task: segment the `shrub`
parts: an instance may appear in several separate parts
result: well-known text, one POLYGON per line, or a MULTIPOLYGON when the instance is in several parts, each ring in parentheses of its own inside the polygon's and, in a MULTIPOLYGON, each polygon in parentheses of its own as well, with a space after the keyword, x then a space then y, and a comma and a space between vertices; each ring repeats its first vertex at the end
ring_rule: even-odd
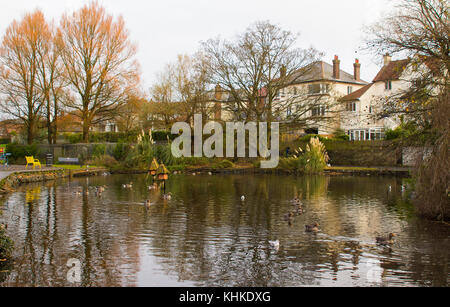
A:
POLYGON ((325 145, 317 138, 311 138, 310 142, 306 146, 305 152, 300 147, 295 153, 294 159, 291 162, 295 168, 300 170, 308 174, 314 174, 323 171, 327 164, 329 160, 328 154, 326 150, 325 145))
POLYGON ((11 143, 6 145, 6 152, 11 153, 10 162, 17 163, 18 160, 22 160, 24 161, 25 156, 32 156, 37 157, 39 154, 39 150, 36 144, 28 145, 20 145, 15 143, 11 143))
POLYGON ((93 147, 92 152, 92 156, 95 157, 102 156, 106 154, 106 145, 104 144, 95 144, 93 147))
POLYGON ((103 166, 109 168, 113 168, 117 166, 118 165, 118 161, 113 157, 105 154, 106 155, 101 155, 97 156, 92 160, 91 160, 89 164, 97 166, 103 166))
POLYGON ((171 147, 170 143, 166 145, 159 145, 155 146, 155 148, 154 155, 157 160, 160 161, 167 166, 168 166, 176 164, 177 160, 172 154, 171 147))
POLYGON ((349 141, 349 137, 345 132, 345 131, 341 129, 337 129, 334 133, 333 135, 333 139, 337 140, 348 141, 349 141))
POLYGON ((112 156, 118 161, 122 161, 125 159, 129 152, 130 145, 122 142, 120 142, 113 148, 112 152, 112 156))
POLYGON ((218 169, 219 168, 225 169, 234 168, 235 165, 230 161, 226 159, 225 159, 221 161, 217 164, 218 169))
POLYGON ((323 142, 327 140, 329 140, 319 135, 315 135, 309 134, 310 135, 306 135, 300 138, 300 141, 303 142, 308 143, 314 138, 318 138, 319 140, 319 141, 323 142))

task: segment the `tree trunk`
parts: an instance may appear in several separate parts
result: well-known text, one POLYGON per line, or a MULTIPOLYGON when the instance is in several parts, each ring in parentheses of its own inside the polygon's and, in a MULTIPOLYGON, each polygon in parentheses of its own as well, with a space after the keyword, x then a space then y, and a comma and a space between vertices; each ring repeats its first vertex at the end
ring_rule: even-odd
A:
POLYGON ((82 135, 83 139, 83 143, 89 143, 89 127, 90 125, 87 119, 86 118, 83 122, 83 131, 82 135))
POLYGON ((35 133, 34 130, 35 130, 34 128, 35 126, 34 119, 30 119, 28 122, 27 131, 27 144, 30 145, 33 143, 35 135, 33 134, 35 133))

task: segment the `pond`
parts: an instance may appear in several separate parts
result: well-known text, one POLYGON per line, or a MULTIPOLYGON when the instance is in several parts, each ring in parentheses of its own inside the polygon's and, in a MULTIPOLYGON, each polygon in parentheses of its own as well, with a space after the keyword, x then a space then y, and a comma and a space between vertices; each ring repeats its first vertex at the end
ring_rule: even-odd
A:
POLYGON ((413 209, 406 200, 405 179, 382 177, 323 176, 303 177, 271 175, 184 175, 171 175, 166 190, 172 193, 172 200, 163 199, 160 191, 148 189, 149 183, 144 175, 124 175, 60 180, 54 182, 23 186, 0 200, 0 223, 8 224, 8 233, 15 242, 14 261, 0 270, 0 286, 243 286, 247 287, 288 286, 448 286, 450 279, 450 227, 445 224, 426 221, 415 217, 413 209), (293 218, 291 223, 285 222, 285 215, 293 209, 292 199, 300 196, 305 213, 293 218), (377 235, 386 235, 392 232, 396 234, 394 245, 387 246, 377 245, 375 239, 377 235), (70 279, 68 262, 78 261, 79 279, 70 279), (320 223, 320 233, 305 233, 305 224, 320 223), (96 195, 94 187, 105 186, 107 190, 100 196, 96 195), (279 249, 269 242, 279 240, 279 249), (133 181, 131 190, 122 186, 133 181), (148 209, 144 204, 148 198, 152 203, 148 209))

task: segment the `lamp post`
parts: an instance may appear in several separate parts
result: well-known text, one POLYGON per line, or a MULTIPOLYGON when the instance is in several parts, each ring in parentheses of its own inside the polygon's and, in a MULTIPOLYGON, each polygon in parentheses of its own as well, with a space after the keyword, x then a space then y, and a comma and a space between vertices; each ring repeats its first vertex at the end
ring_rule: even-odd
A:
POLYGON ((163 181, 164 189, 164 195, 165 193, 165 187, 166 187, 165 183, 169 176, 169 172, 165 166, 161 162, 157 171, 157 179, 161 181, 163 181))
POLYGON ((153 160, 150 167, 149 172, 149 173, 152 177, 154 183, 154 181, 155 177, 158 170, 159 166, 156 159, 153 159, 153 160))

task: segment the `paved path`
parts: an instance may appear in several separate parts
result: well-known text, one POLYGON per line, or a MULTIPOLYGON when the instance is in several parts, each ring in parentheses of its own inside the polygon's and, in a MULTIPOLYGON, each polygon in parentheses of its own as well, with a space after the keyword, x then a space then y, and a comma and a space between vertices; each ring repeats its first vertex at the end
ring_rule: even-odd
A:
POLYGON ((0 171, 0 180, 1 180, 7 177, 14 172, 8 171, 0 171))

